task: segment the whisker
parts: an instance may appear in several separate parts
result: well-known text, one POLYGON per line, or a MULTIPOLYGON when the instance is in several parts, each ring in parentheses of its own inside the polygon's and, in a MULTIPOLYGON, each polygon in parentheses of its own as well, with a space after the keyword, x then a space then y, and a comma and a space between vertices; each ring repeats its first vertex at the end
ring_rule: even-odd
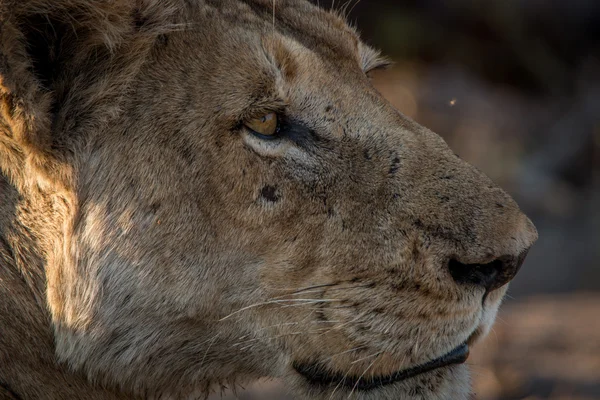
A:
MULTIPOLYGON (((312 293, 323 293, 323 291, 319 290, 310 290, 306 289, 306 290, 289 293, 275 297, 274 299, 277 299, 282 298, 288 296, 312 293)), ((359 285, 333 288, 328 290, 328 292, 333 291, 346 290, 371 287, 373 285, 369 284, 362 284, 364 285, 359 285)))
POLYGON ((349 373, 349 369, 340 381, 336 386, 333 391, 329 399, 330 400, 332 400, 335 393, 340 386, 341 385, 344 383, 349 373))
POLYGON ((335 302, 340 300, 334 299, 281 299, 279 300, 271 300, 250 305, 233 312, 222 318, 218 320, 220 322, 229 318, 232 316, 237 314, 243 311, 265 305, 286 303, 293 302, 305 302, 306 304, 310 304, 328 302, 335 302))
POLYGON ((499 344, 499 339, 497 334, 494 328, 492 327, 491 326, 490 330, 494 335, 494 339, 495 337, 496 344, 499 344))
POLYGON ((373 360, 361 375, 357 380, 355 384, 348 397, 348 399, 350 399, 358 386, 360 381, 371 367, 374 365, 377 360, 377 358, 373 360))
MULTIPOLYGON (((283 323, 269 326, 258 329, 256 332, 258 332, 277 327, 282 326, 287 326, 298 325, 302 323, 314 324, 333 323, 342 322, 340 321, 312 321, 306 322, 303 321, 299 322, 295 322, 283 323)), ((269 339, 269 337, 253 337, 252 339, 244 340, 235 343, 230 346, 234 347, 243 344, 263 339, 269 339)), ((243 339, 250 335, 245 335, 237 339, 243 339)), ((319 331, 324 329, 328 328, 319 328, 319 331)), ((306 331, 310 334, 311 332, 306 331)), ((279 336, 286 335, 283 334, 279 336)))
MULTIPOLYGON (((294 336, 306 334, 318 334, 320 333, 323 328, 315 331, 308 331, 292 332, 274 336, 257 338, 250 340, 249 340, 244 343, 248 343, 253 342, 253 344, 252 344, 248 346, 242 347, 238 350, 242 351, 244 350, 252 347, 256 341, 264 340, 267 341, 274 340, 283 337, 290 336, 294 336)), ((240 344, 244 344, 243 342, 241 343, 237 343, 238 345, 240 344)))
POLYGON ((414 355, 418 355, 418 352, 420 347, 419 343, 421 339, 420 340, 421 332, 420 327, 417 326, 415 334, 415 342, 412 350, 414 355))
POLYGON ((327 361, 332 359, 335 357, 345 354, 363 349, 369 347, 366 345, 362 345, 364 346, 360 346, 347 350, 337 353, 329 357, 324 359, 324 361, 327 361))
POLYGON ((369 313, 366 311, 364 312, 363 312, 353 319, 342 324, 337 325, 331 328, 330 330, 338 330, 361 319, 362 318, 369 313))
POLYGON ((315 285, 302 288, 298 289, 299 288, 279 288, 269 287, 265 288, 274 291, 291 291, 291 293, 298 293, 307 290, 315 289, 318 288, 335 286, 340 284, 340 282, 335 282, 337 283, 332 283, 315 285))
POLYGON ((296 307, 300 306, 304 306, 308 304, 323 303, 336 302, 340 300, 332 299, 324 299, 322 300, 314 300, 310 302, 305 302, 297 304, 290 304, 282 306, 281 308, 296 307))
POLYGON ((352 362, 351 363, 351 364, 355 364, 359 362, 363 361, 372 357, 376 357, 383 353, 381 350, 377 352, 368 356, 364 357, 363 357, 352 362))
POLYGON ((200 363, 200 365, 204 365, 203 364, 212 346, 216 341, 220 334, 221 333, 217 333, 212 339, 206 350, 200 363))

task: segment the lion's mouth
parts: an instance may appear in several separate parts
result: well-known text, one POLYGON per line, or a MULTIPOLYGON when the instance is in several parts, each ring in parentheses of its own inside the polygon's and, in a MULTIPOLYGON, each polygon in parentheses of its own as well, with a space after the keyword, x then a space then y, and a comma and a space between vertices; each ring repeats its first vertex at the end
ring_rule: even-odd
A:
POLYGON ((467 343, 464 343, 443 356, 420 365, 399 371, 390 375, 368 377, 348 376, 345 374, 331 371, 320 363, 300 363, 294 362, 293 367, 300 374, 312 385, 324 387, 331 386, 340 388, 344 387, 350 390, 368 391, 399 382, 433 370, 455 364, 460 364, 465 362, 469 355, 469 347, 467 343))

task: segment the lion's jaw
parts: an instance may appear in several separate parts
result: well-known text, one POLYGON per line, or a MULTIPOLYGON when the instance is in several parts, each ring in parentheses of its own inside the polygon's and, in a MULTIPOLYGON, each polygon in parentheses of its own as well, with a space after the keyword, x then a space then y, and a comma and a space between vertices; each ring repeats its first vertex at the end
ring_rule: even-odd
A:
MULTIPOLYGON (((212 385, 269 376, 285 378, 299 394, 312 398, 389 398, 466 399, 470 389, 465 365, 448 365, 399 381, 362 390, 359 381, 392 376, 436 360, 489 329, 506 287, 485 286, 466 273, 463 281, 452 274, 448 264, 455 259, 465 266, 489 265, 502 256, 519 257, 536 239, 535 229, 511 198, 477 170, 453 155, 441 138, 398 113, 373 88, 364 72, 376 57, 339 18, 300 1, 278 10, 276 29, 271 28, 269 2, 231 0, 191 8, 180 26, 191 27, 160 36, 148 46, 134 74, 128 68, 130 55, 118 53, 104 71, 109 79, 126 79, 125 96, 114 110, 98 99, 110 112, 103 116, 87 115, 75 124, 63 121, 64 134, 79 141, 71 161, 75 178, 67 185, 74 200, 54 247, 63 252, 48 262, 48 302, 55 328, 57 356, 90 379, 132 393, 182 397, 209 390, 212 385), (283 123, 281 136, 268 141, 243 127, 246 119, 277 111, 283 123), (315 385, 300 365, 318 365, 341 382, 315 385), (357 382, 356 388, 344 384, 344 376, 357 382)), ((59 115, 72 115, 90 103, 68 102, 59 115)), ((94 90, 110 90, 100 84, 94 90)))

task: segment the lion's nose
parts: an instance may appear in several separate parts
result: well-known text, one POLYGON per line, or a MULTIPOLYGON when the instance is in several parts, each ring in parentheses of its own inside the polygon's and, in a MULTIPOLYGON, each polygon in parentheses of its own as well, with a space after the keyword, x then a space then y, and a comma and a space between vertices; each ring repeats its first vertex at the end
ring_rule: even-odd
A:
POLYGON ((499 257, 491 262, 483 264, 465 264, 453 258, 449 262, 448 267, 455 282, 459 284, 472 284, 484 287, 488 293, 503 286, 513 279, 519 270, 525 259, 528 251, 528 248, 517 256, 507 255, 499 257))

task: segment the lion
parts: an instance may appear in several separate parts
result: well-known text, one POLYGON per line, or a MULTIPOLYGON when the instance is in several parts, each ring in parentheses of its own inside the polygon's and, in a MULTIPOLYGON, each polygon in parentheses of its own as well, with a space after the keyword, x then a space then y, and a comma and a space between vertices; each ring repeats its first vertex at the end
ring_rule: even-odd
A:
POLYGON ((515 276, 538 233, 513 200, 482 173, 456 156, 440 137, 399 113, 374 89, 368 74, 388 63, 338 15, 303 0, 1 0, 0 5, 0 200, 0 397, 4 399, 47 399, 204 398, 212 391, 265 377, 282 378, 296 399, 467 399, 471 394, 466 361, 470 347, 489 331, 509 281, 515 276))

